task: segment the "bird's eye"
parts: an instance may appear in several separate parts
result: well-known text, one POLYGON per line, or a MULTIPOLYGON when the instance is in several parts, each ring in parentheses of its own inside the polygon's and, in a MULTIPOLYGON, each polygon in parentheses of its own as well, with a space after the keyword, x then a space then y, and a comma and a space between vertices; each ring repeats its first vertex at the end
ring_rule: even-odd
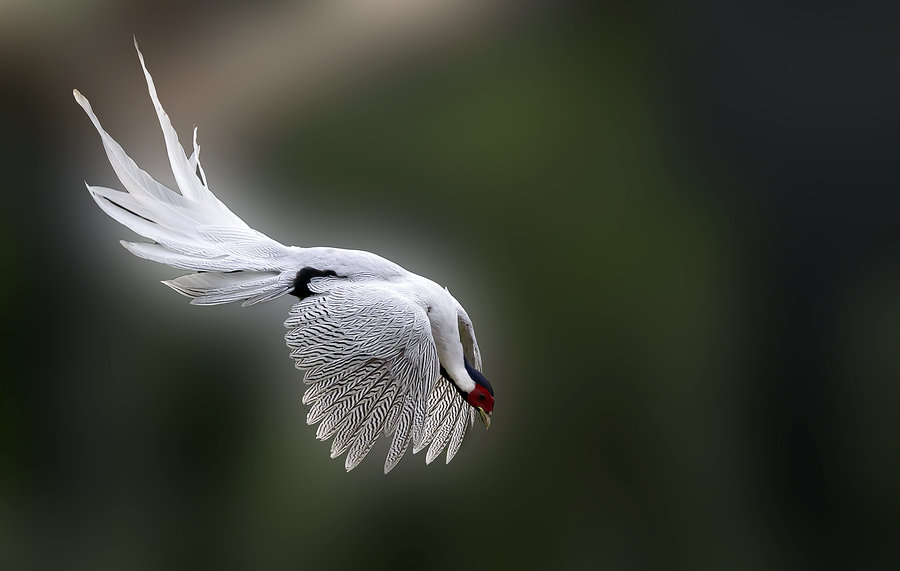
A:
POLYGON ((478 396, 478 400, 480 401, 484 401, 485 398, 484 395, 479 393, 478 396))

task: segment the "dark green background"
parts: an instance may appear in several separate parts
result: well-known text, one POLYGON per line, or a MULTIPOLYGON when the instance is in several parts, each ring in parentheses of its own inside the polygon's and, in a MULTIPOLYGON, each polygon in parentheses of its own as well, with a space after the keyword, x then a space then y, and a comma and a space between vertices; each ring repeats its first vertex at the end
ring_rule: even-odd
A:
MULTIPOLYGON (((253 105, 268 87, 230 78, 249 95, 238 113, 203 120, 226 85, 191 84, 191 76, 217 63, 215 48, 244 33, 256 11, 290 11, 291 3, 96 2, 75 9, 51 2, 6 9, 0 70, 3 123, 0 241, 4 360, 0 388, 0 564, 6 568, 384 568, 709 569, 890 568, 898 562, 895 544, 900 515, 900 201, 898 184, 900 73, 895 11, 887 3, 842 10, 786 8, 777 3, 503 3, 472 32, 433 50, 412 48, 345 74, 344 82, 300 97, 287 90, 276 104, 253 105), (82 89, 109 130, 141 165, 169 184, 160 137, 130 43, 135 32, 184 144, 197 121, 210 185, 248 223, 284 243, 367 248, 448 286, 472 316, 497 401, 491 432, 476 426, 449 467, 408 455, 388 478, 382 475, 384 445, 349 475, 305 424, 300 381, 281 339, 288 299, 253 308, 197 308, 157 283, 179 272, 130 257, 115 241, 134 237, 95 208, 81 182, 118 187, 91 126, 71 99, 71 87, 82 89)), ((296 55, 288 45, 269 66, 289 69, 296 55)))

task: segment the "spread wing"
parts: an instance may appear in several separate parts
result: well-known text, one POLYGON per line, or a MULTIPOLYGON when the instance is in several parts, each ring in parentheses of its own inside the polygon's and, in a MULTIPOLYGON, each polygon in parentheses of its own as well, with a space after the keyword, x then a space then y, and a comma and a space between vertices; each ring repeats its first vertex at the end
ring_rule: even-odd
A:
POLYGON ((440 366, 427 314, 413 296, 393 283, 375 279, 353 280, 334 278, 315 278, 308 284, 312 294, 294 305, 285 324, 289 331, 285 337, 297 367, 306 370, 304 380, 309 386, 303 396, 303 403, 310 406, 306 422, 317 425, 317 439, 326 440, 333 437, 331 452, 332 459, 346 452, 345 468, 350 471, 361 462, 382 433, 393 437, 385 463, 385 474, 397 464, 412 441, 415 452, 430 444, 427 460, 429 464, 449 444, 447 462, 456 454, 465 432, 466 421, 474 418, 471 408, 457 393, 454 385, 440 376, 440 366))
POLYGON ((427 446, 426 464, 430 464, 447 447, 446 463, 450 462, 458 451, 464 437, 467 427, 473 424, 475 420, 475 409, 468 404, 460 395, 452 382, 442 376, 432 391, 428 401, 428 410, 424 434, 425 436, 413 449, 414 454, 422 450, 427 446))

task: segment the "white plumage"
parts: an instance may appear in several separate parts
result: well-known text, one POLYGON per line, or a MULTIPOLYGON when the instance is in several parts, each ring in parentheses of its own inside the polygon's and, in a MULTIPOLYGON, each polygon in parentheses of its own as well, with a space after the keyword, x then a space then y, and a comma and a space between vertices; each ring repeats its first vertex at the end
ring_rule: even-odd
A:
POLYGON ((165 187, 139 168, 101 125, 87 100, 76 89, 73 95, 97 128, 110 162, 126 192, 88 185, 88 190, 100 208, 111 217, 152 242, 121 242, 132 254, 193 273, 163 283, 191 299, 192 304, 213 305, 240 301, 244 306, 267 301, 291 292, 302 299, 290 309, 285 339, 298 368, 305 370, 304 381, 309 385, 302 400, 309 408, 307 423, 318 424, 317 437, 322 440, 332 438, 331 457, 347 453, 345 467, 349 471, 359 464, 382 433, 392 438, 384 473, 396 466, 411 442, 415 453, 427 447, 426 462, 430 463, 446 448, 447 463, 457 454, 468 424, 473 424, 478 409, 488 426, 493 405, 492 389, 480 374, 481 360, 471 320, 458 302, 442 287, 370 252, 318 247, 287 247, 248 226, 211 193, 200 161, 195 128, 192 153, 188 158, 158 98, 155 87, 139 49, 138 54, 163 134, 179 193, 165 187))

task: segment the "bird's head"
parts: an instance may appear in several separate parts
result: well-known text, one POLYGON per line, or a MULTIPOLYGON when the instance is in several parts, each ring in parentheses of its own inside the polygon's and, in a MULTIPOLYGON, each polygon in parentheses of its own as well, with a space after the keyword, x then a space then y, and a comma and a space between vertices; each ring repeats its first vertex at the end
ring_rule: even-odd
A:
POLYGON ((489 381, 480 372, 475 369, 466 361, 465 366, 469 375, 475 383, 475 388, 466 395, 466 401, 470 405, 478 410, 487 430, 490 426, 494 402, 493 390, 489 381))

